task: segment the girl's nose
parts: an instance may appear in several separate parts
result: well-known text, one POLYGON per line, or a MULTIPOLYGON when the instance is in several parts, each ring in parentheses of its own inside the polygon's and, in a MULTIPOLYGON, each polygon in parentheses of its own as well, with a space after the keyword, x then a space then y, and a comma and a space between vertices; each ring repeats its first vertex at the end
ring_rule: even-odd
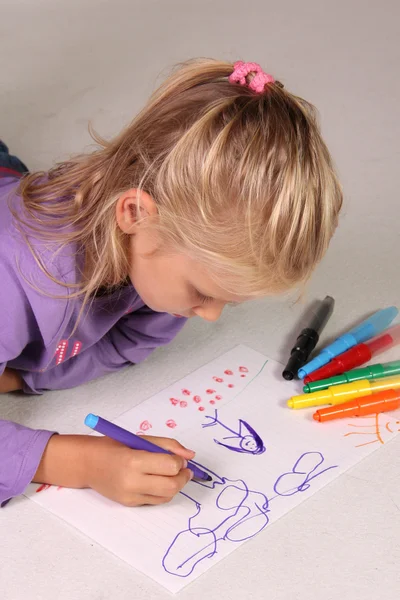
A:
POLYGON ((192 310, 195 314, 205 320, 210 322, 214 322, 218 320, 222 313, 225 303, 213 301, 212 304, 196 307, 192 310))

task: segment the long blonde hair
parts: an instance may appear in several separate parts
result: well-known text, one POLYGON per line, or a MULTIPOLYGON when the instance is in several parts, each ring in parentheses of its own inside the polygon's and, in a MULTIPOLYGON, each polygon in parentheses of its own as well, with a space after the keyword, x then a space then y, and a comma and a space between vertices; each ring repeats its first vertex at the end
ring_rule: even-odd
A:
POLYGON ((133 187, 146 191, 157 203, 158 215, 153 225, 159 228, 165 242, 201 261, 226 289, 245 296, 257 296, 289 289, 306 281, 324 254, 336 227, 342 202, 342 194, 329 153, 319 131, 314 107, 304 100, 286 91, 279 82, 266 85, 264 93, 255 93, 246 86, 229 83, 228 78, 234 69, 232 63, 199 58, 179 65, 153 95, 138 116, 116 137, 109 142, 93 135, 100 148, 91 154, 81 155, 58 165, 47 173, 37 172, 27 176, 19 183, 24 209, 20 222, 29 239, 33 236, 56 242, 62 248, 71 243, 84 258, 81 280, 67 291, 69 295, 84 296, 86 302, 101 287, 115 287, 125 281, 128 273, 127 237, 117 226, 114 204, 121 193, 133 187))

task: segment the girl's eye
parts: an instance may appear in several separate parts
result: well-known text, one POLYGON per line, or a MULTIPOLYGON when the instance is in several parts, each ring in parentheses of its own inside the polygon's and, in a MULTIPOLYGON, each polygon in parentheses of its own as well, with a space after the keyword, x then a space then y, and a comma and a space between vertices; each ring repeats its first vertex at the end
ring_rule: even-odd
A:
POLYGON ((206 296, 205 296, 196 290, 196 294, 202 305, 212 302, 213 298, 206 296))

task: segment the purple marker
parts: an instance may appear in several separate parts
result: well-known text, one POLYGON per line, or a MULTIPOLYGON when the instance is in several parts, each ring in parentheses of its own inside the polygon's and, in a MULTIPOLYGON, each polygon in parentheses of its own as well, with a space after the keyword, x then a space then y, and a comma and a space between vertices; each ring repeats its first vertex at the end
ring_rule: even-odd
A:
MULTIPOLYGON (((135 450, 141 450, 153 453, 173 454, 173 453, 158 446, 141 437, 134 434, 98 416, 92 414, 88 414, 85 419, 84 423, 90 428, 135 450)), ((193 473, 195 478, 200 480, 211 481, 212 477, 195 465, 189 461, 188 463, 188 467, 193 473)))

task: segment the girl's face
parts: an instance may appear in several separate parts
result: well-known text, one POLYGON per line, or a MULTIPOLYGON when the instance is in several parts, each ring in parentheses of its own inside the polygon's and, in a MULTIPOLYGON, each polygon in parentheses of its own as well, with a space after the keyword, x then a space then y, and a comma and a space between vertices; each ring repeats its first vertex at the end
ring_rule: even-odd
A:
POLYGON ((208 321, 216 321, 220 316, 225 305, 229 303, 241 303, 249 298, 229 293, 213 280, 207 272, 206 268, 183 252, 164 250, 158 233, 146 226, 145 219, 157 216, 157 208, 153 199, 145 192, 140 192, 139 215, 137 201, 138 193, 136 189, 131 189, 122 194, 116 203, 116 217, 118 225, 123 232, 129 235, 129 276, 134 287, 146 305, 156 312, 164 312, 185 317, 199 316, 208 321))
POLYGON ((144 230, 131 237, 131 256, 129 276, 133 285, 145 304, 155 311, 171 313, 177 316, 189 317, 198 316, 208 321, 216 321, 220 316, 226 304, 243 302, 247 299, 227 292, 210 277, 203 266, 193 259, 182 253, 174 253, 157 250, 157 244, 153 234, 144 230))

